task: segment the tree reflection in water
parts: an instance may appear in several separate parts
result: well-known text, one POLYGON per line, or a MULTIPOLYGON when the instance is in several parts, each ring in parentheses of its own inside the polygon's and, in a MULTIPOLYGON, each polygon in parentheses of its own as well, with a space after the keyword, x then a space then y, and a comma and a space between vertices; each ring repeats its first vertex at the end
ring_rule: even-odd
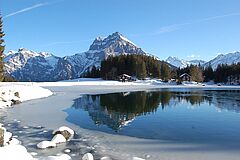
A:
POLYGON ((153 114, 157 111, 158 107, 161 107, 163 111, 166 107, 170 107, 177 106, 178 103, 184 101, 190 104, 194 107, 198 106, 202 103, 208 103, 220 109, 225 109, 236 112, 240 112, 240 100, 239 91, 200 91, 202 90, 194 91, 186 91, 184 92, 163 90, 165 91, 145 92, 136 92, 104 94, 96 95, 84 95, 74 101, 73 107, 76 109, 83 109, 89 113, 89 115, 96 125, 105 125, 112 129, 112 130, 117 131, 123 127, 127 125, 137 117, 142 115, 153 114))

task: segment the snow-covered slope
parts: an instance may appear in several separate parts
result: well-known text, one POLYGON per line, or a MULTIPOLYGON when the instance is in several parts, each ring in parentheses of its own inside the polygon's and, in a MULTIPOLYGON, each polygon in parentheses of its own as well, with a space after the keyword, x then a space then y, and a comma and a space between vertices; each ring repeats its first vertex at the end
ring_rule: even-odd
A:
POLYGON ((166 62, 177 67, 184 68, 191 64, 195 65, 199 65, 199 64, 204 67, 211 65, 213 69, 216 69, 218 65, 222 64, 226 64, 230 65, 234 63, 236 63, 235 64, 240 62, 240 52, 233 52, 235 53, 221 54, 217 56, 217 57, 213 59, 208 62, 206 62, 202 60, 193 60, 189 61, 185 60, 182 60, 176 57, 171 57, 171 56, 166 59, 166 62))
POLYGON ((8 52, 8 53, 4 59, 5 64, 5 68, 8 74, 9 73, 13 72, 23 67, 27 64, 28 60, 34 58, 39 57, 46 58, 47 61, 45 62, 49 65, 53 67, 56 63, 57 61, 55 57, 53 55, 43 52, 38 53, 33 51, 30 51, 24 48, 21 48, 17 51, 12 51, 8 52))
POLYGON ((11 51, 6 55, 4 59, 5 65, 5 72, 20 81, 56 81, 69 79, 78 78, 88 71, 92 69, 93 66, 100 67, 101 61, 111 56, 115 56, 129 54, 141 54, 148 55, 142 49, 138 47, 132 42, 126 38, 118 32, 116 32, 111 35, 105 38, 96 38, 91 46, 87 52, 75 54, 75 55, 63 57, 63 58, 59 57, 43 52, 39 53, 22 48, 17 51, 11 51))
POLYGON ((199 64, 201 65, 205 63, 205 61, 201 60, 193 60, 189 61, 181 59, 180 59, 176 57, 169 56, 166 60, 166 62, 167 62, 172 65, 177 67, 184 68, 192 64, 193 65, 199 65, 199 64))
POLYGON ((216 69, 218 65, 222 64, 226 64, 230 65, 234 63, 235 63, 235 64, 240 62, 240 52, 233 52, 235 53, 221 54, 217 56, 217 57, 210 61, 204 64, 203 66, 206 67, 210 65, 211 65, 213 69, 216 69))
POLYGON ((22 48, 21 48, 17 51, 11 51, 6 55, 4 59, 5 67, 5 72, 10 75, 11 75, 20 81, 52 81, 65 79, 70 77, 68 74, 68 68, 70 65, 63 61, 62 58, 54 56, 54 55, 46 53, 47 52, 41 52, 39 53, 22 48))

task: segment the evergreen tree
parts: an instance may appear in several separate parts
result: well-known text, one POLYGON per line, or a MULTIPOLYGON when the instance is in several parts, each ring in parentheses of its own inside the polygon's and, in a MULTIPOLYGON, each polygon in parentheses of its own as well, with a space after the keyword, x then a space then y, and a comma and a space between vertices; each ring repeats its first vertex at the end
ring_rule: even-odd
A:
POLYGON ((5 35, 3 31, 3 26, 2 17, 0 14, 0 82, 3 81, 4 77, 4 73, 3 68, 4 64, 3 66, 3 55, 5 47, 3 44, 4 42, 4 40, 2 39, 4 35, 5 35))
POLYGON ((162 80, 166 81, 170 79, 171 73, 170 68, 166 63, 162 63, 161 68, 161 76, 162 80))
POLYGON ((191 80, 194 81, 199 82, 203 82, 204 78, 203 77, 203 73, 201 68, 197 66, 192 65, 190 66, 190 70, 191 80))
POLYGON ((203 73, 204 77, 204 81, 207 82, 214 79, 214 72, 210 64, 209 66, 204 69, 203 73))
POLYGON ((140 63, 139 64, 137 68, 137 77, 140 77, 138 78, 142 79, 146 78, 147 74, 146 65, 144 61, 143 61, 140 63))

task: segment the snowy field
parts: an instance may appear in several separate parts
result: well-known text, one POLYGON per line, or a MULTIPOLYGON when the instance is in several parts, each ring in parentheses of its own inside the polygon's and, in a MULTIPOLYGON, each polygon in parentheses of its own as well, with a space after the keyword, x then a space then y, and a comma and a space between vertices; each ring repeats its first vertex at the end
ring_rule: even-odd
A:
MULTIPOLYGON (((150 90, 158 88, 177 88, 182 89, 189 88, 212 89, 235 89, 239 90, 240 86, 222 86, 202 84, 190 83, 183 85, 167 84, 156 80, 152 80, 132 82, 128 82, 124 83, 115 81, 105 81, 98 79, 79 79, 66 82, 52 82, 32 83, 28 82, 24 83, 0 83, 0 91, 13 90, 18 92, 22 97, 22 101, 24 102, 6 111, 5 116, 5 121, 6 125, 9 124, 15 120, 20 121, 20 126, 24 128, 26 126, 44 126, 46 130, 51 130, 64 125, 71 128, 81 137, 82 141, 95 150, 98 155, 113 157, 113 159, 127 160, 131 160, 135 157, 139 157, 151 160, 165 159, 172 160, 184 160, 188 159, 195 160, 205 160, 216 159, 223 160, 227 159, 236 160, 240 157, 240 153, 232 151, 222 150, 220 151, 216 148, 211 148, 211 151, 205 148, 210 148, 210 146, 203 146, 200 144, 188 144, 174 143, 165 141, 144 139, 118 135, 114 135, 96 131, 87 130, 66 121, 67 114, 63 110, 74 104, 73 100, 84 94, 95 94, 119 92, 132 91, 141 91, 150 90)), ((44 156, 57 155, 62 151, 51 150, 50 152, 43 152, 44 156)), ((24 138, 25 143, 33 143, 30 136, 24 138)), ((27 148, 29 152, 39 152, 34 147, 32 148, 27 148)), ((71 159, 78 159, 80 158, 73 155, 71 159)), ((79 143, 77 148, 81 148, 82 143, 79 143)), ((39 158, 37 155, 35 158, 39 158)))

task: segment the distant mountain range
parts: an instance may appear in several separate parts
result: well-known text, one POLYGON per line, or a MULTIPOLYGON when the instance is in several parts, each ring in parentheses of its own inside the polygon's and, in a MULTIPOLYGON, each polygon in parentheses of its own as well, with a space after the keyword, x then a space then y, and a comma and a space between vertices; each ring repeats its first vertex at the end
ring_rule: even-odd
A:
POLYGON ((168 57, 165 61, 172 65, 176 67, 183 68, 184 68, 192 64, 193 65, 199 65, 199 64, 204 67, 211 66, 212 66, 213 69, 216 69, 219 64, 226 64, 230 65, 234 63, 239 63, 240 61, 240 52, 233 52, 235 53, 221 54, 219 55, 215 58, 207 62, 202 60, 193 60, 189 61, 177 58, 178 57, 168 57))
MULTIPOLYGON (((152 56, 159 60, 159 58, 143 51, 140 47, 138 47, 132 42, 126 38, 118 32, 116 32, 111 35, 105 38, 98 37, 94 41, 90 47, 88 51, 70 56, 60 57, 44 52, 39 53, 22 48, 17 51, 10 51, 6 54, 4 58, 5 66, 5 72, 20 81, 55 81, 78 78, 84 75, 87 71, 91 70, 93 66, 100 67, 102 61, 110 56, 114 56, 132 54, 139 54, 152 56)), ((211 61, 207 62, 200 60, 195 60, 189 61, 181 60, 175 57, 168 57, 166 61, 172 69, 175 65, 175 67, 179 67, 183 68, 191 64, 197 65, 199 64, 205 66, 212 65, 215 69, 217 65, 223 63, 230 64, 240 62, 240 55, 239 51, 234 53, 230 53, 226 55, 220 55, 211 61)))
POLYGON ((234 53, 222 54, 219 55, 215 58, 204 64, 203 65, 204 67, 211 66, 212 66, 213 69, 216 69, 219 64, 226 64, 230 65, 234 63, 235 63, 235 64, 240 62, 240 52, 234 52, 234 53))
POLYGON ((200 65, 198 64, 202 65, 206 63, 206 61, 200 60, 193 60, 189 61, 181 59, 180 59, 176 57, 169 56, 165 61, 174 66, 180 68, 178 67, 183 68, 184 68, 192 64, 193 65, 200 65))
POLYGON ((69 79, 78 78, 83 75, 88 71, 92 69, 93 66, 100 67, 101 62, 105 59, 110 56, 114 56, 132 54, 139 54, 153 56, 153 55, 148 54, 138 47, 133 43, 118 32, 116 32, 106 38, 102 38, 98 37, 94 41, 87 52, 75 54, 75 55, 63 57, 63 58, 44 52, 39 53, 22 48, 17 51, 11 51, 5 55, 4 61, 5 63, 5 72, 20 81, 56 81, 69 79))

